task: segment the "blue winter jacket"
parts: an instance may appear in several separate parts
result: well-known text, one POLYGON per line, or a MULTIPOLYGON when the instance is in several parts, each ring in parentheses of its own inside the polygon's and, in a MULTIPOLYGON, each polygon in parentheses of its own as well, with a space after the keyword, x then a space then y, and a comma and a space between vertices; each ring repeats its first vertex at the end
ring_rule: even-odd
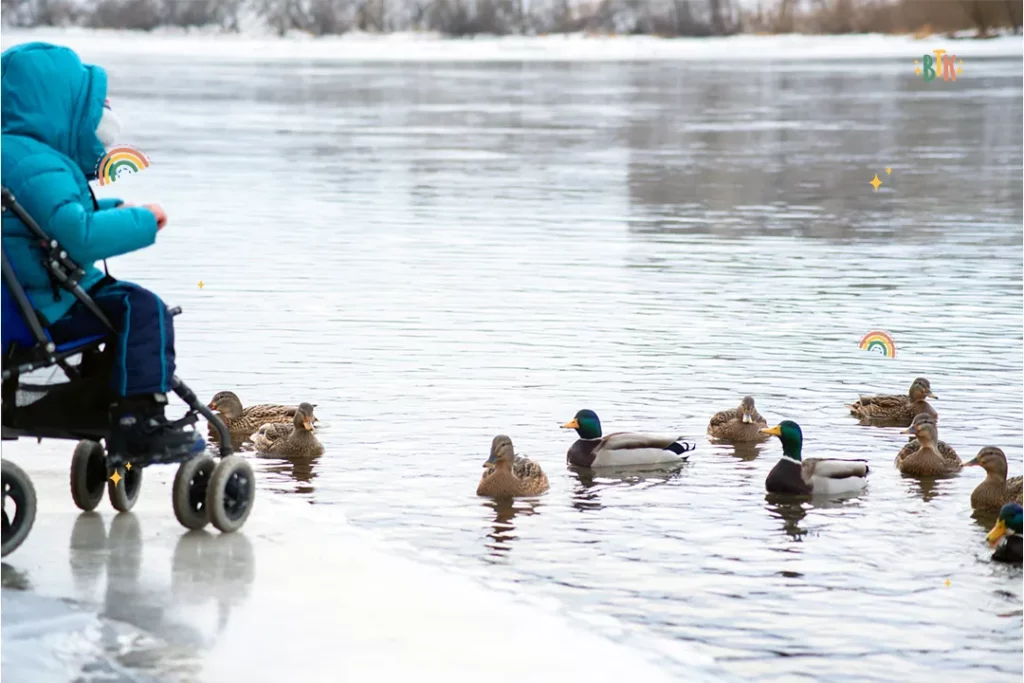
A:
MULTIPOLYGON (((96 209, 87 183, 96 177, 97 166, 106 151, 95 132, 100 121, 107 92, 107 75, 101 67, 83 64, 75 53, 68 48, 37 42, 14 46, 0 54, 0 77, 2 133, 0 140, 0 174, 2 182, 43 230, 62 245, 72 259, 86 271, 81 286, 87 290, 104 276, 94 262, 153 245, 158 227, 153 212, 143 208, 117 208, 121 200, 102 199, 96 209)), ((34 307, 50 323, 64 316, 76 301, 71 293, 62 289, 56 294, 42 262, 44 252, 23 224, 7 210, 2 218, 2 247, 34 307)))

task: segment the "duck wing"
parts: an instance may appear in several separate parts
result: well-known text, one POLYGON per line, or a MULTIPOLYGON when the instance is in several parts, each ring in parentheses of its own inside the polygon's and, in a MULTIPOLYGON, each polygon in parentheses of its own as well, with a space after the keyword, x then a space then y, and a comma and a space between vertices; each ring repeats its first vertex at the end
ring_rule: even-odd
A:
POLYGON ((663 449, 672 451, 680 455, 694 449, 696 444, 691 445, 681 441, 682 437, 670 437, 624 432, 620 432, 607 435, 600 441, 599 450, 663 449))
POLYGON ((1015 502, 1019 504, 1024 504, 1022 501, 1022 493, 1024 493, 1024 477, 1020 476, 1016 476, 1006 480, 1007 497, 1008 501, 1015 502))
POLYGON ((810 458, 802 461, 802 475, 806 482, 813 477, 820 477, 830 479, 845 479, 853 477, 866 477, 869 471, 869 465, 867 460, 859 459, 834 459, 810 458))
POLYGON ((537 478, 543 475, 543 471, 539 464, 523 456, 516 456, 514 462, 512 470, 514 475, 520 479, 537 478))
POLYGON ((734 408, 732 409, 721 411, 713 415, 709 423, 709 429, 722 426, 739 417, 738 410, 734 408))

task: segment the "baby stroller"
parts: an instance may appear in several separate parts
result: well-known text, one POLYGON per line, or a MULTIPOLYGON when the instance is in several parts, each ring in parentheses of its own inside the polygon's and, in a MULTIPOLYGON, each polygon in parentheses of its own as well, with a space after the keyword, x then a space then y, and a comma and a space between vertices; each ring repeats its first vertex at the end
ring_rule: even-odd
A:
MULTIPOLYGON (((70 485, 74 503, 85 512, 97 508, 106 489, 111 505, 118 511, 130 511, 140 494, 143 470, 147 465, 180 463, 173 483, 172 504, 176 519, 188 529, 198 530, 211 523, 223 533, 241 529, 250 513, 255 493, 255 478, 249 462, 232 453, 230 435, 224 423, 176 376, 172 381, 172 389, 189 407, 185 415, 172 424, 180 429, 194 425, 202 414, 219 434, 219 463, 206 453, 169 459, 156 456, 129 459, 107 453, 101 442, 110 442, 109 406, 115 398, 109 386, 114 346, 107 343, 115 332, 108 319, 77 282, 84 273, 23 209, 7 188, 0 188, 3 212, 11 211, 39 241, 47 252, 43 263, 58 285, 68 290, 110 330, 109 334, 88 337, 56 345, 38 318, 5 253, 2 257, 2 440, 30 437, 79 440, 71 460, 70 485), (68 380, 55 383, 32 383, 32 373, 57 366, 68 380), (79 356, 77 365, 69 362, 79 356)), ((36 496, 31 480, 18 465, 2 459, 2 557, 14 551, 27 538, 35 518, 36 496), (15 515, 9 516, 7 506, 9 501, 14 503, 15 515)), ((177 308, 170 311, 174 316, 182 312, 177 308)))

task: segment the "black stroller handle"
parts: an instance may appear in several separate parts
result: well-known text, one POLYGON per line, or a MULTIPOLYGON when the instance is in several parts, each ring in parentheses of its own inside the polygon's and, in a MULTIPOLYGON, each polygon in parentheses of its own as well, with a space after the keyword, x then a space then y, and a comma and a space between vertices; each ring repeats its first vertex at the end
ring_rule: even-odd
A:
POLYGON ((50 252, 43 260, 43 265, 58 284, 72 293, 112 334, 115 330, 107 317, 91 298, 89 298, 79 284, 79 280, 84 273, 83 269, 70 259, 66 251, 62 249, 57 241, 49 237, 20 204, 8 188, 0 186, 0 199, 4 211, 9 209, 50 252))

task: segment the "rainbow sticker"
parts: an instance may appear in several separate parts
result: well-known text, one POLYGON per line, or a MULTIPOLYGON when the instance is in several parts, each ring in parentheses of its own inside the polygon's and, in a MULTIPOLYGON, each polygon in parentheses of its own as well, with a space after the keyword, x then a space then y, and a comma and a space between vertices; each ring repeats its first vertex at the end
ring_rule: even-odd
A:
POLYGON ((880 353, 883 357, 895 358, 896 354, 896 346, 892 337, 887 332, 879 330, 872 330, 862 337, 859 344, 860 349, 880 353))
POLYGON ((99 162, 97 169, 97 176, 101 186, 109 184, 126 175, 134 174, 150 166, 149 159, 140 151, 132 146, 122 145, 109 150, 99 162))

